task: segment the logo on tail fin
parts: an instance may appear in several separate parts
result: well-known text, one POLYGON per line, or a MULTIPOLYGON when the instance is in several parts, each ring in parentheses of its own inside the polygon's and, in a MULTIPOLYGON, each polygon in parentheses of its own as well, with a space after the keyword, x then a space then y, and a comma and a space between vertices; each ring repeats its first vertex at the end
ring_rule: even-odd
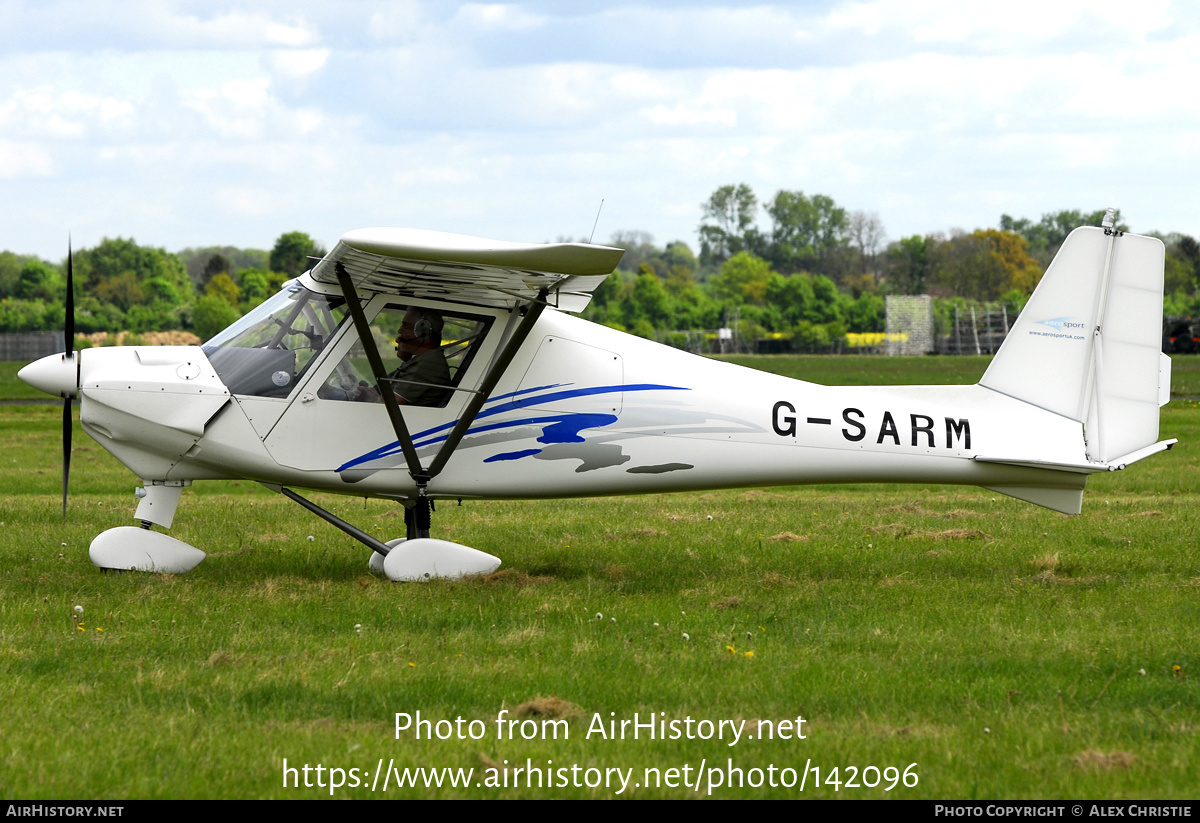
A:
POLYGON ((1081 329, 1085 328, 1085 323, 1074 317, 1067 316, 1044 320, 1034 321, 1035 323, 1048 326, 1060 332, 1066 329, 1081 329))

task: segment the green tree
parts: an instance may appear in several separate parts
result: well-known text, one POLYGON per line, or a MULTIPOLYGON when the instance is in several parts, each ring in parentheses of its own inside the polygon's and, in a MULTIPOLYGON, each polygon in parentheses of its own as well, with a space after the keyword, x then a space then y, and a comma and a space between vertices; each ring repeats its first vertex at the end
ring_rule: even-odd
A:
POLYGON ((1043 270, 1028 253, 1028 245, 1023 237, 1012 232, 989 229, 958 235, 937 246, 935 279, 953 295, 983 301, 993 301, 1013 288, 1029 295, 1040 279, 1043 270))
POLYGON ((76 331, 87 334, 102 331, 115 332, 124 328, 125 318, 125 312, 112 303, 103 303, 93 295, 85 294, 77 297, 76 304, 76 331))
POLYGON ((841 295, 838 290, 836 285, 830 278, 823 275, 817 275, 812 278, 814 299, 811 307, 805 318, 813 322, 824 324, 841 323, 843 318, 841 295))
MULTIPOLYGON (((1071 231, 1081 226, 1101 226, 1107 209, 1085 212, 1075 209, 1045 213, 1037 223, 1027 218, 1017 219, 1005 214, 1000 217, 1000 230, 1021 235, 1028 242, 1028 251, 1044 269, 1049 263, 1071 231)), ((1121 231, 1129 231, 1128 226, 1122 222, 1119 209, 1115 213, 1115 228, 1121 231)))
POLYGON ((16 298, 8 298, 0 301, 0 333, 43 331, 51 331, 62 328, 63 318, 63 305, 56 302, 49 303, 39 300, 24 300, 16 298))
POLYGON ((832 273, 838 250, 845 246, 849 222, 847 214, 831 197, 819 194, 809 197, 802 192, 781 190, 764 207, 773 221, 767 255, 773 264, 780 272, 789 273, 804 270, 832 273))
POLYGON ((1179 256, 1186 260, 1195 273, 1200 274, 1200 244, 1193 237, 1186 235, 1180 235, 1172 245, 1179 256))
POLYGON ((30 258, 7 251, 1 251, 0 256, 0 299, 12 296, 16 287, 22 268, 30 258))
POLYGON ((653 325, 648 319, 643 317, 635 320, 629 330, 634 335, 647 339, 654 340, 656 336, 656 331, 653 325))
POLYGON ((931 262, 931 249, 938 243, 934 238, 915 235, 900 240, 890 245, 884 255, 884 274, 888 291, 894 294, 922 294, 926 292, 931 262))
POLYGON ((93 285, 92 292, 102 302, 114 304, 123 311, 128 311, 131 306, 146 302, 146 294, 135 272, 127 270, 117 275, 105 279, 93 285))
POLYGON ((718 325, 721 308, 719 304, 693 282, 689 287, 677 293, 672 293, 673 301, 673 329, 703 329, 714 328, 718 325))
POLYGON ((268 269, 270 252, 266 250, 256 249, 244 249, 230 246, 186 248, 178 252, 178 256, 185 265, 191 280, 200 286, 206 282, 204 270, 214 256, 218 255, 226 261, 226 267, 212 272, 216 274, 223 270, 235 277, 244 269, 249 268, 268 269))
POLYGON ((277 240, 270 254, 269 263, 271 269, 295 277, 307 269, 309 264, 308 257, 320 257, 324 255, 324 249, 316 244, 308 234, 297 231, 281 235, 277 240))
POLYGON ((664 288, 661 281, 648 264, 644 264, 627 299, 627 305, 624 312, 626 322, 645 319, 656 329, 669 327, 671 319, 670 297, 664 288))
POLYGON ((761 249, 761 236, 754 225, 758 203, 757 198, 749 186, 744 184, 728 185, 718 188, 705 203, 701 204, 703 220, 698 230, 701 240, 700 262, 707 266, 718 266, 737 253, 745 251, 755 252, 761 249))
POLYGON ((1193 291, 1193 281, 1194 273, 1188 261, 1183 257, 1174 253, 1172 248, 1168 248, 1165 255, 1164 268, 1164 293, 1170 295, 1179 293, 1188 294, 1193 291))
POLYGON ((127 330, 136 333, 181 327, 180 307, 175 305, 160 301, 149 305, 142 304, 132 306, 125 315, 123 325, 127 330))
POLYGON ((886 309, 884 299, 877 294, 869 293, 862 293, 847 306, 845 312, 845 321, 848 331, 857 333, 876 332, 881 332, 885 330, 886 309))
POLYGON ((243 310, 247 311, 265 300, 272 292, 269 275, 270 273, 258 269, 248 268, 239 273, 238 282, 243 310))
POLYGON ((663 252, 662 257, 669 270, 676 267, 685 268, 694 275, 698 267, 697 258, 688 245, 682 241, 677 240, 667 244, 663 252))
POLYGON ((761 305, 766 301, 768 283, 772 272, 770 264, 765 260, 745 251, 741 251, 729 258, 721 267, 719 274, 709 282, 714 296, 719 299, 742 303, 761 305))
POLYGON ((799 273, 786 276, 776 274, 769 279, 767 289, 767 302, 780 309, 784 326, 790 328, 809 316, 814 308, 816 298, 814 292, 812 276, 805 273, 799 273))
POLYGON ((227 273, 222 272, 214 276, 205 288, 205 295, 219 298, 235 309, 239 303, 240 291, 239 287, 227 273))
POLYGON ((647 232, 638 230, 623 230, 612 233, 609 245, 625 250, 619 265, 623 271, 639 272, 643 264, 649 263, 653 264, 661 255, 661 251, 653 245, 653 236, 647 232))
POLYGON ((75 256, 76 293, 94 294, 101 300, 110 302, 125 301, 130 305, 146 301, 148 297, 142 286, 146 281, 160 277, 173 286, 181 300, 189 300, 193 293, 192 283, 180 258, 161 249, 141 246, 131 239, 106 239, 94 248, 79 250, 75 256), (120 283, 109 283, 120 278, 120 283))
POLYGON ((624 288, 624 283, 620 273, 614 272, 607 277, 592 293, 591 305, 602 309, 621 300, 624 288))
POLYGON ((668 270, 664 283, 668 293, 673 297, 677 298, 697 288, 694 270, 682 265, 671 265, 668 270))
POLYGON ((1166 246, 1165 275, 1165 294, 1170 295, 1192 295, 1197 290, 1197 279, 1200 275, 1200 245, 1191 235, 1173 234, 1165 238, 1166 246))
POLYGON ((143 290, 152 303, 165 303, 171 306, 181 305, 184 301, 175 285, 165 278, 161 277, 152 277, 143 284, 143 290))
POLYGON ((197 299, 193 315, 193 323, 196 334, 204 340, 209 339, 237 320, 239 316, 238 311, 221 297, 210 295, 205 295, 197 299))
POLYGON ((133 239, 107 238, 94 248, 77 250, 74 261, 77 300, 76 327, 81 332, 107 331, 115 332, 125 328, 138 332, 181 325, 181 313, 193 297, 192 283, 181 260, 162 249, 139 246, 133 239))
POLYGON ((27 261, 21 268, 13 294, 18 298, 30 300, 40 300, 45 302, 62 301, 65 297, 65 283, 58 270, 38 259, 34 258, 27 261))
POLYGON ((224 255, 217 253, 210 257, 204 267, 201 281, 202 285, 207 285, 215 275, 222 273, 230 274, 234 271, 230 262, 224 255))

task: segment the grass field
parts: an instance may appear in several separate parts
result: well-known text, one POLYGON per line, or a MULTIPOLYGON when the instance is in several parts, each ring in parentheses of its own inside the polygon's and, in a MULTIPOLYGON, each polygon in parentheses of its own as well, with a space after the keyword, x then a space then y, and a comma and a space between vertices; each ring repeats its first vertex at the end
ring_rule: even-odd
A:
MULTIPOLYGON (((621 797, 708 797, 710 782, 741 768, 743 787, 714 787, 712 797, 977 798, 1195 798, 1200 726, 1200 456, 1200 359, 1174 359, 1174 400, 1162 412, 1162 436, 1181 440, 1173 451, 1090 481, 1081 517, 1067 517, 977 489, 930 486, 839 486, 547 502, 475 502, 438 508, 434 531, 504 558, 503 571, 482 579, 403 586, 369 576, 364 548, 279 496, 247 482, 199 483, 185 493, 171 533, 208 551, 208 559, 187 576, 99 573, 87 559, 87 544, 102 529, 132 523, 134 477, 82 433, 76 432, 67 523, 60 510, 60 410, 54 405, 0 405, 0 795, 6 798, 329 798, 330 767, 344 770, 335 797, 613 797, 620 785, 612 769, 633 770, 621 797), (740 740, 667 739, 607 740, 588 732, 596 720, 630 720, 742 720, 740 740), (469 787, 389 787, 369 786, 381 761, 384 768, 473 769, 469 787), (411 730, 395 735, 395 714, 419 712, 424 719, 464 720, 480 739, 415 740, 411 730), (563 726, 538 726, 535 740, 497 738, 500 711, 531 720, 565 718, 563 726), (284 759, 290 768, 322 765, 325 788, 313 787, 284 788, 284 759), (764 739, 768 723, 800 717, 805 739, 764 739), (526 761, 543 771, 527 786, 526 761), (475 786, 492 776, 509 787, 475 786)), ((771 357, 745 362, 818 383, 973 383, 987 358, 771 357)), ((321 504, 386 539, 403 533, 398 506, 318 494, 321 504)), ((24 397, 12 366, 0 363, 0 398, 24 397)))

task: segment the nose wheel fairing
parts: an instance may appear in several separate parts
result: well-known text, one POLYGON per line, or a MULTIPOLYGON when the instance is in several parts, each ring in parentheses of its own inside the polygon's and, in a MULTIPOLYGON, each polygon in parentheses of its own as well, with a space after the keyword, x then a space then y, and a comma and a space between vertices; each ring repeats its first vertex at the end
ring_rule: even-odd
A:
POLYGON ((165 534, 146 528, 124 526, 106 530, 94 539, 89 548, 89 557, 96 566, 103 569, 181 574, 190 571, 206 558, 204 552, 184 542, 165 534))

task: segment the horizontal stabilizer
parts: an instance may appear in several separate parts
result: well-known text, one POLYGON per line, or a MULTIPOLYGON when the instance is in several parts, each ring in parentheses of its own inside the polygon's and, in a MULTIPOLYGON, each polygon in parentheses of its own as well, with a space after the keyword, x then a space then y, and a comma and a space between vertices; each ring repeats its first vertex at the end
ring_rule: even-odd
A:
POLYGON ((1121 470, 1145 458, 1169 449, 1176 443, 1177 438, 1158 442, 1105 462, 1069 463, 1046 461, 1033 458, 1009 458, 982 456, 975 456, 977 462, 1001 464, 1071 473, 1084 474, 1121 470))
POLYGON ((1110 461, 1110 465, 1116 470, 1123 469, 1127 466, 1153 455, 1172 448, 1178 442, 1175 438, 1161 441, 1134 451, 1110 461))
POLYGON ((1114 470, 1116 467, 1101 463, 1067 463, 1042 460, 1034 458, 1006 458, 983 456, 975 456, 975 461, 983 463, 990 463, 1015 466, 1027 468, 1042 469, 1083 475, 1114 470))

